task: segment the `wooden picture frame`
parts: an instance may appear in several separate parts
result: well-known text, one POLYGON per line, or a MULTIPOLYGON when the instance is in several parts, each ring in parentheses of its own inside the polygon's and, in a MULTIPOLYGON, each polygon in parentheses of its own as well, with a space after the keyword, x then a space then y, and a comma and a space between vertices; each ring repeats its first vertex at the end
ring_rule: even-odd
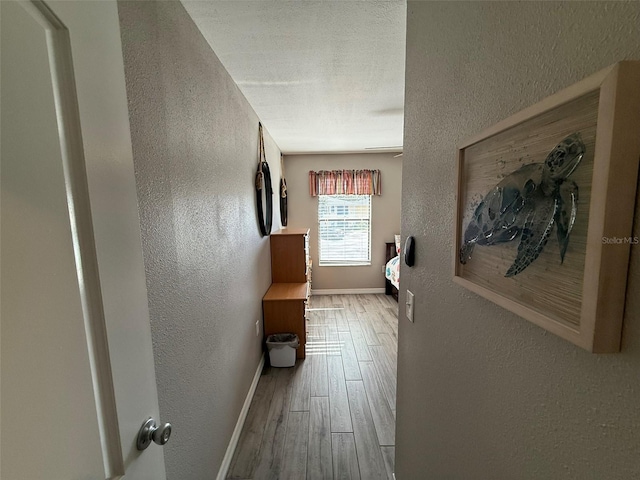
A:
POLYGON ((611 66, 510 117, 464 142, 458 149, 457 202, 454 249, 454 281, 459 284, 553 333, 591 352, 610 353, 619 351, 620 346, 630 248, 639 239, 631 237, 632 232, 640 151, 640 62, 626 61, 611 66), (521 235, 507 243, 472 246, 473 252, 465 265, 460 262, 466 226, 477 218, 475 208, 498 183, 522 166, 531 163, 543 163, 546 157, 562 139, 579 132, 586 148, 582 160, 570 174, 571 182, 579 190, 575 220, 562 263, 560 253, 560 239, 556 237, 557 222, 541 253, 525 269, 513 276, 504 276, 517 255, 521 235))

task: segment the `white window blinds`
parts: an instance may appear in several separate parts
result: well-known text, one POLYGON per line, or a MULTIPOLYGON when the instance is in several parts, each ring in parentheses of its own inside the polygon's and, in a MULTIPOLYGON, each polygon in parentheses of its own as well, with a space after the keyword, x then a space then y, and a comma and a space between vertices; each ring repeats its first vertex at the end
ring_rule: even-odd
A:
POLYGON ((370 265, 371 261, 370 249, 371 229, 371 195, 318 195, 319 266, 338 265, 370 265))

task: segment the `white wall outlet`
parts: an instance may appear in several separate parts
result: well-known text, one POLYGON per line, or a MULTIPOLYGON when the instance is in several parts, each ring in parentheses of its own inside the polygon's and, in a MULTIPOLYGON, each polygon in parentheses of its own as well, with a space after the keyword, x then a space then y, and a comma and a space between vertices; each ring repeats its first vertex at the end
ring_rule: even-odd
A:
POLYGON ((255 324, 256 332, 256 336, 259 336, 260 330, 260 320, 257 320, 255 324))
POLYGON ((413 293, 411 291, 407 290, 406 301, 406 317, 412 322, 414 322, 414 305, 415 297, 413 293))

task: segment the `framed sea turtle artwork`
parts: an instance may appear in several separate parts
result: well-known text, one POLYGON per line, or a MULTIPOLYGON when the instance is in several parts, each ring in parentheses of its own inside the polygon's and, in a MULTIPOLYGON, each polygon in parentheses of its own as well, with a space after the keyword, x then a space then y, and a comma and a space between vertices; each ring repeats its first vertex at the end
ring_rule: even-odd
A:
POLYGON ((458 150, 457 196, 454 251, 454 281, 459 284, 551 332, 591 352, 612 353, 620 350, 630 249, 640 240, 632 234, 640 153, 640 62, 624 61, 611 66, 506 119, 463 143, 458 150))

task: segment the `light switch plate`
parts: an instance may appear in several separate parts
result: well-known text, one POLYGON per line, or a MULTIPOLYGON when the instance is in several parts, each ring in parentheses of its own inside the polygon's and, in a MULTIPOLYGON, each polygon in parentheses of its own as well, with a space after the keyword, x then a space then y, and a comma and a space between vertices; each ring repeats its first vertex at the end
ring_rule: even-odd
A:
POLYGON ((406 315, 408 319, 412 322, 414 322, 414 305, 415 297, 413 293, 411 291, 407 290, 406 301, 406 315))

